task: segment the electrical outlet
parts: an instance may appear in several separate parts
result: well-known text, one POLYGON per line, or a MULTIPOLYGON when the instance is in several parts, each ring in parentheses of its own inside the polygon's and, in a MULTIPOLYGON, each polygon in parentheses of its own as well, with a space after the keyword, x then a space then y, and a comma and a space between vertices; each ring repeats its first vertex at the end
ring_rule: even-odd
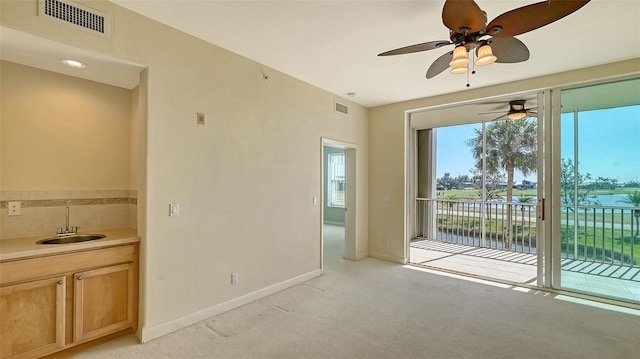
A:
POLYGON ((11 216, 15 216, 20 215, 21 211, 21 202, 8 202, 8 215, 11 216))
POLYGON ((239 279, 239 277, 238 272, 235 272, 231 273, 231 284, 234 285, 238 283, 239 279))

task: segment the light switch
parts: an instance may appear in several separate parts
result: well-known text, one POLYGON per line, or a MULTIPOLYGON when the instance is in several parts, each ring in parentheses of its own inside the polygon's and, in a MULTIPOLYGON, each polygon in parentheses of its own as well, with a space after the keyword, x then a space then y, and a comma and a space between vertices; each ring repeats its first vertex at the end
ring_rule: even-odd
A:
POLYGON ((177 203, 171 203, 170 206, 170 216, 179 216, 179 204, 177 203))
POLYGON ((390 195, 388 194, 384 194, 383 197, 383 202, 390 202, 390 195))
POLYGON ((316 206, 317 206, 318 202, 318 197, 314 196, 313 197, 313 205, 316 206))

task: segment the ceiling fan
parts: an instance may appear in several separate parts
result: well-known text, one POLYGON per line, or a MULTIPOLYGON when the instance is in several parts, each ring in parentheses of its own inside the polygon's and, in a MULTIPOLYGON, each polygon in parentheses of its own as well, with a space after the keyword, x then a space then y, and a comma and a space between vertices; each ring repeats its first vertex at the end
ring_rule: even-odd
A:
POLYGON ((528 117, 533 117, 538 115, 537 111, 537 107, 527 108, 526 109, 525 104, 526 100, 521 99, 519 100, 515 100, 509 101, 509 110, 506 112, 502 111, 498 111, 479 113, 479 115, 501 113, 503 114, 498 117, 493 119, 492 121, 499 120, 505 118, 505 117, 509 119, 514 120, 520 119, 528 117))
POLYGON ((404 54, 431 50, 450 45, 455 45, 454 50, 446 53, 435 60, 429 68, 426 74, 427 79, 432 78, 451 66, 451 73, 467 73, 469 69, 469 62, 468 53, 475 49, 476 60, 475 64, 481 66, 495 62, 502 63, 514 63, 526 61, 529 57, 529 51, 525 44, 513 37, 547 25, 576 11, 587 4, 591 0, 547 0, 511 10, 500 15, 487 24, 487 14, 472 0, 446 0, 443 8, 442 17, 443 23, 450 31, 450 40, 438 40, 407 46, 381 53, 377 56, 384 56, 404 54))

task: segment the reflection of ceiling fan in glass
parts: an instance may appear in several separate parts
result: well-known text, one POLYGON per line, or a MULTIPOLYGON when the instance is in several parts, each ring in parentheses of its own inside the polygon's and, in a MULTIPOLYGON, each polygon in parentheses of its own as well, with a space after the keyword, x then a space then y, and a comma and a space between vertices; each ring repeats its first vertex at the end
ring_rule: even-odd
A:
POLYGON ((527 108, 525 106, 525 100, 513 100, 509 102, 509 110, 506 112, 502 111, 498 111, 479 113, 479 115, 491 114, 502 113, 499 117, 493 119, 493 121, 498 120, 505 118, 505 117, 509 119, 514 120, 520 119, 528 117, 535 117, 538 115, 537 111, 537 107, 527 108))
POLYGON ((473 0, 446 0, 443 8, 442 19, 445 26, 450 29, 450 40, 441 40, 412 45, 384 52, 377 56, 385 56, 403 54, 430 50, 450 45, 455 45, 454 50, 446 53, 434 61, 426 73, 428 79, 432 78, 451 66, 451 73, 467 73, 470 60, 467 53, 475 49, 476 60, 475 64, 480 66, 490 64, 494 62, 503 63, 514 63, 526 61, 529 57, 529 50, 521 41, 513 37, 547 25, 576 11, 591 0, 549 0, 522 7, 503 13, 487 24, 487 16, 473 0))

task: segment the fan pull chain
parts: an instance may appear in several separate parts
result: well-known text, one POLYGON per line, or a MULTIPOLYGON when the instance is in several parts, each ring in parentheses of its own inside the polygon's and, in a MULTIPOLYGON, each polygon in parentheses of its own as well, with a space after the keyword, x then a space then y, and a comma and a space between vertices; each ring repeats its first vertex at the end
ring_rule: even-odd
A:
MULTIPOLYGON (((471 65, 472 69, 471 74, 475 74, 475 54, 473 50, 469 52, 471 52, 472 62, 471 60, 471 65)), ((467 73, 467 82, 466 87, 470 87, 470 76, 468 71, 467 73)))
POLYGON ((475 74, 476 73, 475 68, 475 64, 476 60, 475 56, 476 56, 475 52, 473 50, 471 51, 472 55, 472 74, 475 74))

